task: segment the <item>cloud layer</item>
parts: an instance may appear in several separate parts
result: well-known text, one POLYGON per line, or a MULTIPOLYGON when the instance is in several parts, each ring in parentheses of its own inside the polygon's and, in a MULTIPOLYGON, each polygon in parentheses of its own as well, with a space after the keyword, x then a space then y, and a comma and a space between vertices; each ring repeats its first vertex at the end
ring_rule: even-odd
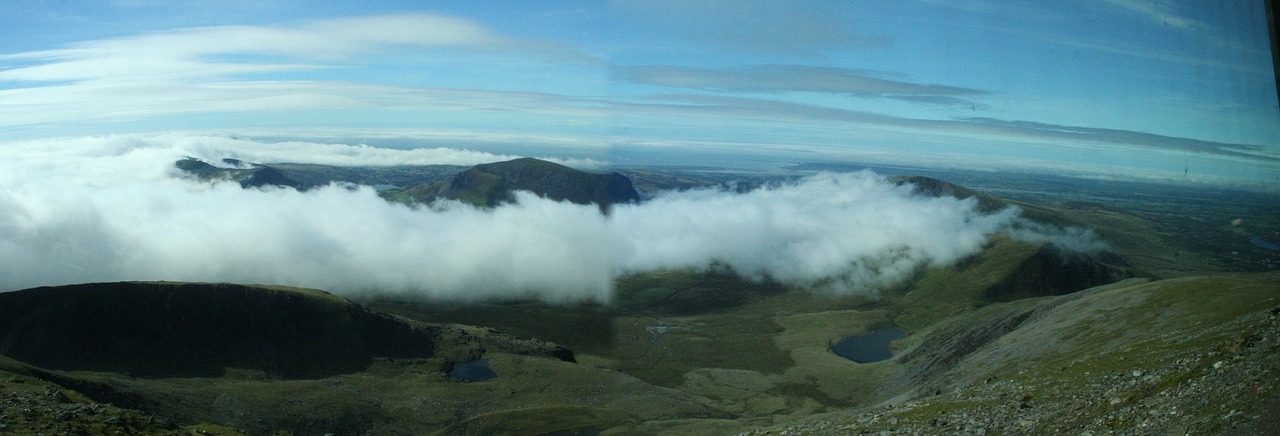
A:
POLYGON ((457 17, 428 14, 401 14, 316 21, 293 27, 273 26, 219 26, 194 28, 122 38, 84 42, 67 48, 11 54, 0 56, 0 61, 33 62, 37 64, 0 70, 0 81, 129 81, 144 82, 161 80, 226 77, 230 75, 330 68, 320 62, 331 61, 374 51, 406 47, 481 50, 515 50, 520 43, 496 34, 475 22, 457 17), (276 59, 290 59, 309 63, 256 62, 251 56, 270 56, 276 59))
POLYGON ((980 90, 947 85, 915 83, 887 78, 881 73, 863 70, 799 65, 753 65, 718 69, 706 69, 671 66, 622 66, 613 68, 613 78, 639 83, 678 88, 705 89, 721 91, 763 93, 802 92, 846 94, 851 96, 886 98, 925 103, 970 106, 978 103, 961 98, 988 94, 980 90))
MULTIPOLYGON (((402 149, 375 147, 363 144, 324 143, 301 141, 286 141, 268 142, 213 135, 169 134, 117 135, 102 137, 81 137, 15 142, 0 145, 0 156, 10 156, 23 161, 14 164, 16 170, 39 168, 44 171, 54 171, 54 175, 75 178, 77 171, 101 167, 102 171, 92 170, 92 177, 144 177, 148 180, 160 181, 171 176, 171 158, 194 157, 216 165, 225 158, 258 163, 295 163, 343 166, 444 165, 462 165, 467 166, 515 159, 523 156, 498 154, 448 147, 402 149), (48 161, 55 158, 67 166, 48 161), (113 171, 130 166, 131 171, 113 171), (69 169, 71 173, 59 171, 69 169)), ((597 169, 606 166, 601 162, 590 159, 539 158, 581 169, 597 169)))
POLYGON ((987 234, 1006 230, 1018 220, 1015 209, 983 216, 972 200, 920 197, 871 173, 828 174, 740 194, 709 189, 664 194, 643 204, 618 206, 608 218, 591 206, 554 202, 522 192, 516 203, 485 211, 458 203, 417 209, 385 202, 372 190, 332 186, 302 193, 286 189, 246 190, 233 183, 209 185, 174 176, 171 163, 182 156, 235 157, 261 161, 283 160, 341 164, 391 163, 397 158, 416 163, 468 163, 497 157, 463 150, 394 150, 335 145, 254 142, 227 138, 170 136, 120 137, 0 144, 0 217, 0 291, 44 285, 120 280, 221 281, 314 286, 348 295, 375 292, 458 300, 535 297, 550 301, 610 301, 612 279, 618 275, 672 268, 705 268, 725 264, 747 276, 844 293, 869 293, 907 278, 917 267, 949 265, 982 249, 987 234))
POLYGON ((920 266, 947 266, 982 249, 988 233, 999 232, 1017 218, 1014 209, 991 215, 978 214, 974 200, 960 200, 950 197, 935 198, 912 195, 910 186, 897 186, 870 172, 816 175, 793 184, 765 188, 738 195, 712 190, 670 193, 640 205, 618 207, 612 225, 617 267, 625 271, 648 271, 667 268, 705 268, 716 262, 730 266, 739 273, 755 279, 771 278, 782 282, 845 293, 873 291, 906 279, 920 266))
MULTIPOLYGON (((600 60, 545 40, 509 38, 475 21, 457 16, 421 13, 406 13, 308 21, 292 25, 257 26, 237 25, 198 27, 87 41, 53 49, 0 54, 0 132, 6 126, 58 125, 90 121, 118 122, 149 118, 244 112, 256 112, 271 120, 286 111, 327 110, 357 111, 378 108, 449 110, 526 109, 534 107, 544 110, 552 104, 536 92, 502 91, 416 86, 419 78, 440 75, 432 69, 406 74, 387 66, 438 56, 447 60, 487 60, 484 65, 493 65, 495 56, 507 63, 526 61, 519 70, 534 71, 530 65, 562 64, 574 67, 596 63, 600 60)), ((569 99, 556 96, 559 103, 569 99)))
MULTIPOLYGON (((716 47, 760 53, 798 57, 813 57, 830 50, 851 47, 886 47, 892 44, 891 38, 879 35, 865 35, 855 24, 859 17, 854 6, 838 3, 827 3, 802 7, 791 4, 766 0, 664 0, 658 1, 614 0, 609 4, 620 20, 658 23, 671 33, 681 36, 681 43, 708 44, 716 47)), ((672 35, 654 35, 664 41, 672 35)))

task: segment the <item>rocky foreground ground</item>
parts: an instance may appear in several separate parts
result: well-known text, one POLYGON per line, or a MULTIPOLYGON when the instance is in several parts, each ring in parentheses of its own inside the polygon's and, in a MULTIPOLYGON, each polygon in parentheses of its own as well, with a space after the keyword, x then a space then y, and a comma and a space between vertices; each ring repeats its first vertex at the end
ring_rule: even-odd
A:
POLYGON ((228 428, 210 424, 180 426, 161 418, 140 412, 93 401, 78 393, 32 377, 5 374, 0 376, 0 434, 31 435, 237 435, 242 433, 228 428))
MULTIPOLYGON (((847 433, 860 434, 1070 434, 1087 435, 1120 434, 1280 434, 1280 390, 1276 389, 1280 370, 1280 307, 1250 314, 1225 327, 1240 332, 1231 340, 1184 352, 1160 353, 1132 366, 1149 369, 1115 370, 1111 368, 1090 369, 1091 360, 1079 360, 1072 365, 1023 371, 1007 379, 988 378, 980 382, 945 391, 924 392, 922 397, 852 412, 839 412, 749 434, 785 435, 847 433), (1041 371, 1059 372, 1065 376, 1046 374, 1041 371)), ((1170 341, 1192 341, 1196 338, 1165 338, 1170 341)))

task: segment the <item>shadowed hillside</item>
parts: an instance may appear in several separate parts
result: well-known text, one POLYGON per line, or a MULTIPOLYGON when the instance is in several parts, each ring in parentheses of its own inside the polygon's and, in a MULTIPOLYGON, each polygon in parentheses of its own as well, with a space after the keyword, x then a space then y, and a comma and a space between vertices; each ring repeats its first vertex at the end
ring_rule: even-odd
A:
POLYGON ((1049 244, 1033 244, 1015 241, 1005 236, 993 236, 989 246, 983 252, 952 267, 928 269, 911 285, 892 293, 887 297, 899 307, 894 323, 909 331, 915 331, 947 317, 997 302, 1037 297, 1068 294, 1093 287, 1107 284, 1135 276, 1127 268, 1102 261, 1089 254, 1068 251, 1049 244))
MULTIPOLYGON (((423 429, 438 429, 476 415, 519 407, 536 401, 577 402, 578 396, 605 396, 616 411, 623 395, 648 398, 666 394, 611 374, 576 365, 573 352, 546 342, 511 337, 489 329, 447 324, 427 324, 370 311, 350 301, 318 290, 257 285, 123 282, 36 288, 0 294, 0 394, 12 401, 0 404, 0 417, 23 413, 24 420, 0 420, 0 435, 8 430, 95 433, 125 427, 128 434, 170 434, 177 424, 235 435, 221 424, 251 434, 272 434, 282 431, 304 434, 420 433, 423 429), (469 389, 451 371, 461 363, 489 361, 501 377, 469 389), (484 392, 496 385, 508 391, 502 402, 492 402, 484 392), (566 379, 559 390, 545 389, 549 375, 566 379), (423 398, 434 400, 427 414, 409 410, 425 404, 423 398), (109 413, 101 419, 84 417, 109 413)), ((710 411, 692 398, 652 399, 651 414, 679 416, 710 411)), ((629 414, 607 411, 603 416, 631 418, 629 414)))
POLYGON ((367 310, 344 299, 318 291, 223 284, 111 283, 33 289, 0 294, 0 354, 37 366, 52 369, 120 372, 144 377, 221 375, 226 367, 257 370, 281 377, 311 377, 358 371, 368 365, 375 356, 427 358, 433 355, 435 333, 367 310))
POLYGON ((987 301, 1006 301, 1051 295, 1063 295, 1097 286, 1115 282, 1134 276, 1121 267, 1105 263, 1088 254, 1068 251, 1050 243, 1041 246, 1034 254, 1020 263, 1014 272, 999 282, 986 289, 983 296, 987 301))

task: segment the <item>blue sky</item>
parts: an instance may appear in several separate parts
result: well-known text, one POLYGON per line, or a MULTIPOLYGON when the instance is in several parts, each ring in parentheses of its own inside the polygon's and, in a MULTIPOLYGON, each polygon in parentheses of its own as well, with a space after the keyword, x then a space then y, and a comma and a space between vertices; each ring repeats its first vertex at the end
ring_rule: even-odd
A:
POLYGON ((377 139, 379 145, 461 147, 519 153, 520 147, 618 163, 740 163, 751 160, 777 165, 800 161, 823 160, 1007 170, 1055 171, 1098 177, 1129 177, 1274 186, 1280 183, 1280 122, 1262 1, 1089 0, 1048 3, 974 0, 833 1, 683 0, 590 2, 377 1, 359 2, 233 1, 16 1, 0 4, 0 142, 74 136, 187 132, 359 142, 377 139))

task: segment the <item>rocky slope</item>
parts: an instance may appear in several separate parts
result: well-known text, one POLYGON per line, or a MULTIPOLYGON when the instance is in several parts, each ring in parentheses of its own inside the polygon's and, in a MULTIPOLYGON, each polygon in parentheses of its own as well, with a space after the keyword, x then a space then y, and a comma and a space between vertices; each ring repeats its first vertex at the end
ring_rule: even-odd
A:
POLYGON ((1172 434, 1269 434, 1280 430, 1274 411, 1280 404, 1280 289, 1280 273, 1188 278, 1155 281, 1133 280, 1072 295, 1027 300, 996 305, 946 323, 901 345, 908 350, 893 365, 904 369, 893 383, 914 387, 875 406, 811 417, 797 423, 760 430, 754 434, 829 434, 833 432, 905 434, 1172 434))

